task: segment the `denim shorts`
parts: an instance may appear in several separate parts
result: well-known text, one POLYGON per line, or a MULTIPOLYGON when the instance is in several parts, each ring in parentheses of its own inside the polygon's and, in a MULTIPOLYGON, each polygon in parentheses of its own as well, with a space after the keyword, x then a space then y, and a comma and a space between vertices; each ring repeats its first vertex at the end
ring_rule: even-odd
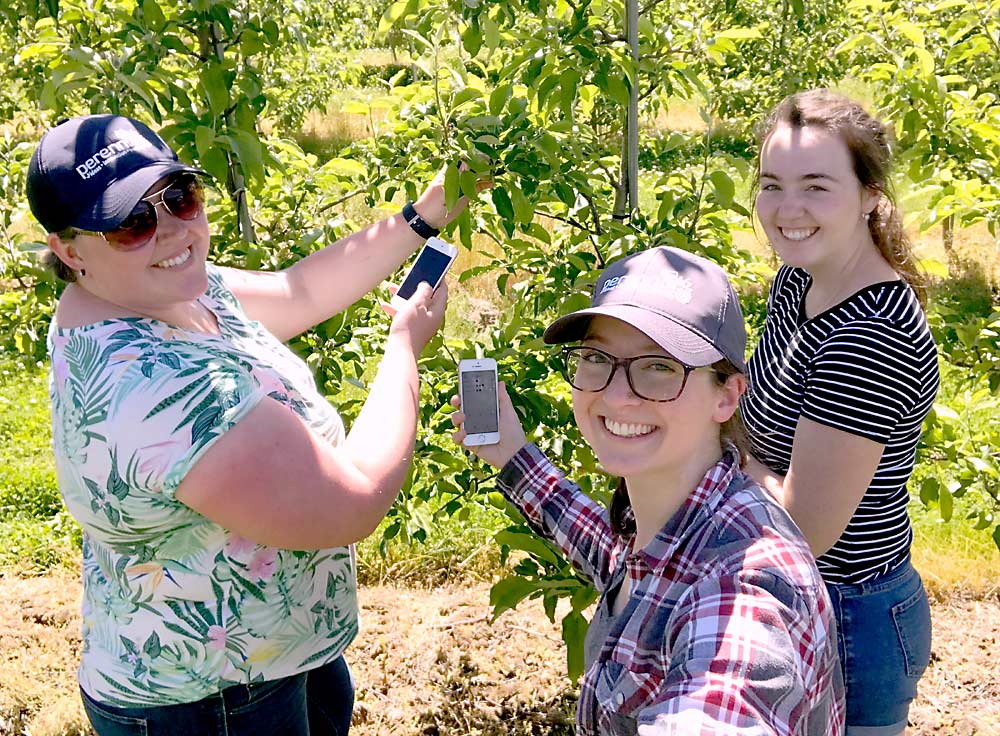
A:
POLYGON ((235 685, 197 702, 157 706, 121 708, 97 702, 81 689, 84 708, 97 736, 251 736, 263 734, 270 736, 347 736, 353 707, 354 686, 350 671, 342 656, 330 663, 305 673, 249 685, 235 685))
POLYGON ((905 729, 910 704, 917 694, 917 683, 929 663, 931 647, 931 623, 929 603, 919 575, 908 559, 885 576, 860 584, 827 584, 837 621, 839 652, 846 690, 846 736, 878 736, 897 733, 905 729))

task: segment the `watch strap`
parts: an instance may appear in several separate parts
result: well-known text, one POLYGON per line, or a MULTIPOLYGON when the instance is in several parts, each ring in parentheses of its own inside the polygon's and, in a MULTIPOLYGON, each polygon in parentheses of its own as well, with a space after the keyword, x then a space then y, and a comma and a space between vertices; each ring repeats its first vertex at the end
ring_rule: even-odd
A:
POLYGON ((440 230, 430 225, 415 211, 412 200, 403 206, 401 213, 403 217, 409 226, 416 234, 425 239, 438 235, 440 230))

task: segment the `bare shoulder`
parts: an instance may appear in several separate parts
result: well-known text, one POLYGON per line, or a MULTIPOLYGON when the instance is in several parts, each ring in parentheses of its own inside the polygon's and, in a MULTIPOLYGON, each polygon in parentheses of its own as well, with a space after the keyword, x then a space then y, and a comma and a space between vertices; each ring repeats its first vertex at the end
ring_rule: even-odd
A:
POLYGON ((71 329, 99 323, 107 320, 142 316, 137 313, 106 301, 96 298, 84 289, 76 284, 68 284, 57 302, 54 318, 57 327, 61 329, 71 329))

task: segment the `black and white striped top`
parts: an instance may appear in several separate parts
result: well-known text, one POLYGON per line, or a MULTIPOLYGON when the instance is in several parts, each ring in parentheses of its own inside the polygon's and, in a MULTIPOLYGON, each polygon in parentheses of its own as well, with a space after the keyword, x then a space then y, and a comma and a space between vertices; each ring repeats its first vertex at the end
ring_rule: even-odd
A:
POLYGON ((886 445, 884 452, 871 483, 842 536, 830 550, 818 559, 818 566, 827 583, 856 583, 870 580, 893 569, 907 557, 913 534, 907 513, 908 493, 906 484, 912 472, 923 421, 932 406, 939 382, 936 350, 924 314, 913 291, 901 280, 870 285, 833 307, 807 320, 804 315, 804 301, 812 279, 804 270, 782 266, 770 291, 764 332, 748 366, 751 387, 741 402, 741 414, 749 433, 754 456, 779 475, 788 473, 795 429, 800 416, 886 445))

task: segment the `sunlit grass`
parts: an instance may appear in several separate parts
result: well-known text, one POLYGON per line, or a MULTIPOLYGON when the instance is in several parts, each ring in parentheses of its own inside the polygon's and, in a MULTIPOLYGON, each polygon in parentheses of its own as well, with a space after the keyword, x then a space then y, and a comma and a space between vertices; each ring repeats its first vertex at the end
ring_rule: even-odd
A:
POLYGON ((1000 551, 988 533, 973 528, 971 523, 959 512, 946 524, 936 510, 923 507, 919 502, 913 502, 910 509, 914 530, 914 541, 911 552, 914 565, 920 571, 929 594, 944 598, 955 592, 980 597, 1000 595, 1000 551))

